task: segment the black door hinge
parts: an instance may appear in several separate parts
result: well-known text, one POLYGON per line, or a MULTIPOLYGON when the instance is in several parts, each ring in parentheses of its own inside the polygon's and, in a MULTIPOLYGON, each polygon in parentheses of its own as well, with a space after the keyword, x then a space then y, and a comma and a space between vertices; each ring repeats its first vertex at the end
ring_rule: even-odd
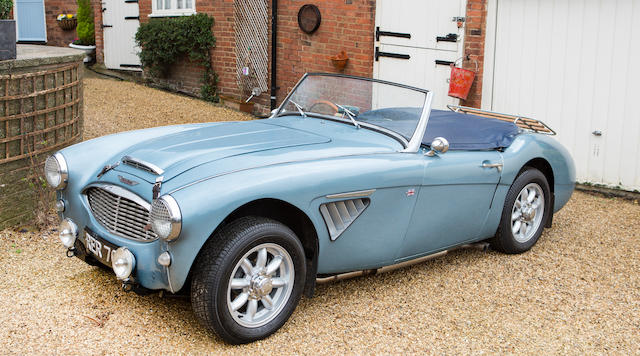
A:
POLYGON ((411 34, 407 33, 403 33, 386 31, 380 31, 380 27, 376 27, 376 30, 375 35, 376 41, 379 41, 380 37, 383 36, 393 37, 406 38, 410 39, 411 38, 411 34))
POLYGON ((386 57, 402 59, 411 59, 410 55, 406 54, 393 53, 389 52, 383 52, 379 50, 379 47, 375 47, 375 61, 379 61, 379 57, 386 57))
POLYGON ((450 33, 445 36, 437 36, 436 39, 437 42, 443 41, 446 42, 457 42, 458 36, 458 35, 454 33, 450 33))

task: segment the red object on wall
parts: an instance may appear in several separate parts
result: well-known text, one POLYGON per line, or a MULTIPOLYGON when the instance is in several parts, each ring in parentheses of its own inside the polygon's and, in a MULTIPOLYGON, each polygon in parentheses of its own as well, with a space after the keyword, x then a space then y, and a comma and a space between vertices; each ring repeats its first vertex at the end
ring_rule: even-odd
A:
POLYGON ((459 99, 466 100, 472 85, 473 81, 475 77, 475 72, 465 69, 456 67, 451 63, 451 72, 449 84, 449 90, 448 95, 459 99))

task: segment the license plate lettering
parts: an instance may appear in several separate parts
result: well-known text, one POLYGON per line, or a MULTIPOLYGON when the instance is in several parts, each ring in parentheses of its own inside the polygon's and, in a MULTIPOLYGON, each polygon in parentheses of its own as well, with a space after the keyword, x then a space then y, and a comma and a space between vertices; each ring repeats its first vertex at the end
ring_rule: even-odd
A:
POLYGON ((90 235, 86 233, 86 246, 89 251, 100 258, 103 258, 102 251, 102 243, 94 238, 90 235))
POLYGON ((93 235, 86 231, 85 232, 85 247, 87 252, 95 256, 99 261, 108 266, 111 266, 112 256, 115 251, 117 247, 107 241, 93 235))

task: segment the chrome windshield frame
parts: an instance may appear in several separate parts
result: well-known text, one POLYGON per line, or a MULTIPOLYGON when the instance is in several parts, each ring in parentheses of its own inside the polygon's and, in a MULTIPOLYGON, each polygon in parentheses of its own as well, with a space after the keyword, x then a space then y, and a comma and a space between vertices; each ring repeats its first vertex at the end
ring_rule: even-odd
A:
MULTIPOLYGON (((340 77, 342 78, 355 79, 395 86, 420 92, 425 94, 425 99, 422 112, 414 133, 408 141, 400 134, 393 132, 394 136, 401 137, 404 148, 397 152, 410 153, 417 153, 420 148, 422 139, 425 133, 427 125, 429 120, 433 98, 433 92, 428 90, 393 82, 370 78, 334 73, 325 73, 314 72, 310 73, 305 73, 287 95, 275 112, 271 117, 273 118, 277 117, 281 114, 284 107, 292 95, 306 78, 310 76, 340 77)), ((310 117, 315 117, 353 124, 348 120, 342 120, 338 118, 330 118, 325 115, 310 113, 305 113, 310 117)), ((377 130, 384 134, 389 134, 390 130, 374 125, 358 122, 362 126, 371 129, 377 130)))

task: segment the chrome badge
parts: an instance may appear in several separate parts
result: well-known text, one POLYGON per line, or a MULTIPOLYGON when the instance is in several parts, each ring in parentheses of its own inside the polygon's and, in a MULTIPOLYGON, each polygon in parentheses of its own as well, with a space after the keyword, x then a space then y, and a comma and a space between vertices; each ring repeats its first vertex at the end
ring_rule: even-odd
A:
POLYGON ((133 186, 140 184, 136 181, 130 180, 120 175, 118 175, 118 177, 120 181, 121 182, 128 185, 133 186))
POLYGON ((409 189, 406 193, 407 197, 410 197, 415 195, 415 189, 409 189))

